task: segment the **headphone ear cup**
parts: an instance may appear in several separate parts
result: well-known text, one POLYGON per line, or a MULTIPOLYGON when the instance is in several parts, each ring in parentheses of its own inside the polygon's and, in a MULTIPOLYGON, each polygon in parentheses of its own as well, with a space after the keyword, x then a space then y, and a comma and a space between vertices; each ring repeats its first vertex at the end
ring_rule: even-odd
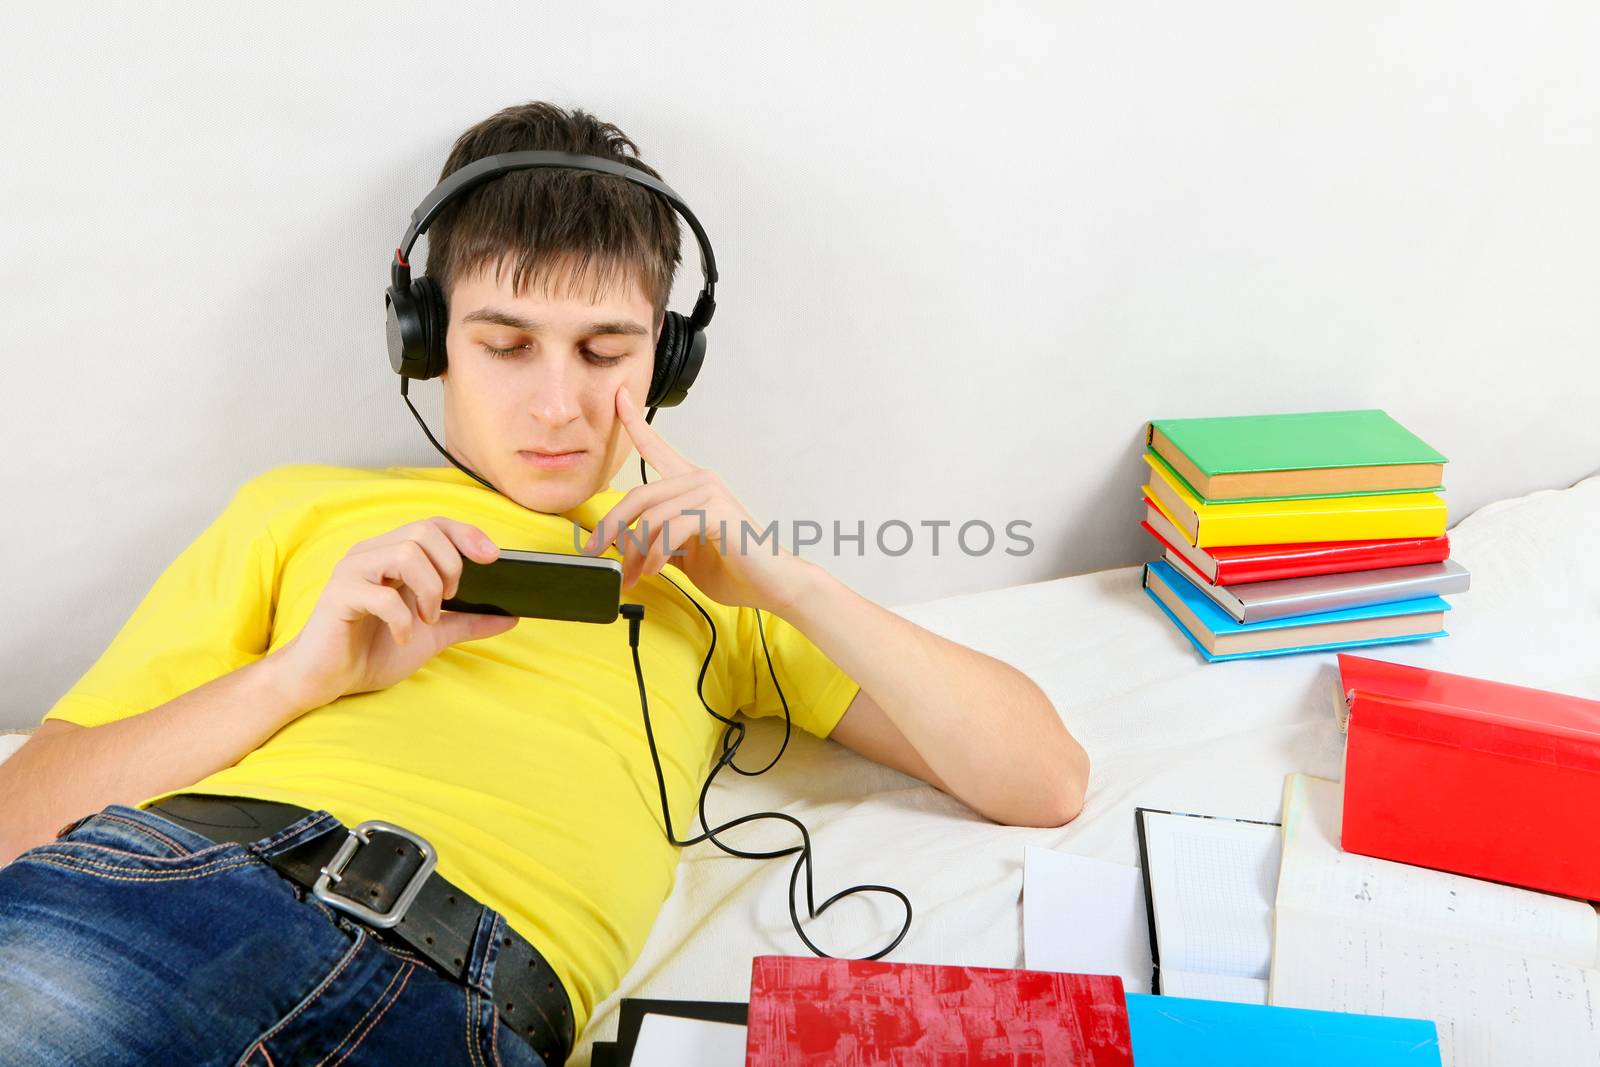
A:
POLYGON ((674 406, 682 402, 699 371, 705 352, 705 335, 678 312, 666 311, 657 347, 650 390, 645 407, 674 406))
POLYGON ((647 408, 660 406, 660 399, 664 394, 666 385, 676 377, 679 354, 678 336, 682 326, 679 314, 668 310, 664 315, 663 323, 656 347, 651 382, 645 404, 647 408))
POLYGON ((419 312, 422 323, 422 338, 426 359, 421 377, 427 379, 436 378, 447 369, 447 349, 445 344, 448 322, 448 315, 441 290, 428 276, 424 275, 414 280, 411 286, 414 302, 419 312))
POLYGON ((422 339, 423 329, 409 287, 402 289, 391 286, 385 290, 387 347, 392 369, 404 378, 417 378, 425 362, 422 339))
POLYGON ((405 290, 390 286, 386 291, 387 343, 392 370, 404 377, 417 380, 433 378, 445 369, 444 326, 446 319, 441 295, 431 279, 424 276, 416 279, 405 290))

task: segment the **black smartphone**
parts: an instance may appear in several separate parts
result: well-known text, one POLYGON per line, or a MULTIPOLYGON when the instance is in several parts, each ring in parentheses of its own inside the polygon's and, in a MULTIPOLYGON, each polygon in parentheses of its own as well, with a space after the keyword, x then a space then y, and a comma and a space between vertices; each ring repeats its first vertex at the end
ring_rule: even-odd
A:
POLYGON ((580 622, 609 623, 619 617, 622 570, 620 561, 602 556, 502 549, 497 559, 485 565, 464 556, 462 573, 455 596, 443 600, 441 606, 445 610, 580 622))

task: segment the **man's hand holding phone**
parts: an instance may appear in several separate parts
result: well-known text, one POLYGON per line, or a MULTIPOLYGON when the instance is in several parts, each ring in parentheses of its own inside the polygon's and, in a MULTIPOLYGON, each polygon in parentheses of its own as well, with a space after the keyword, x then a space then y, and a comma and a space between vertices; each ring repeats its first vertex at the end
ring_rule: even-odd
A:
POLYGON ((344 695, 384 689, 411 675, 429 659, 451 644, 494 636, 514 628, 519 617, 441 610, 441 602, 455 594, 466 558, 485 564, 499 557, 499 548, 476 526, 436 515, 355 544, 334 568, 327 584, 301 632, 275 654, 283 660, 287 673, 307 708, 319 707, 344 695))

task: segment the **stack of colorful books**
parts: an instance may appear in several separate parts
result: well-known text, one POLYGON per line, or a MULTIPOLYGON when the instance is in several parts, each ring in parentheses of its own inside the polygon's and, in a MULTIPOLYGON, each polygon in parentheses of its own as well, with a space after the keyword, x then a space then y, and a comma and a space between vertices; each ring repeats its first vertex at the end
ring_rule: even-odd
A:
POLYGON ((1444 636, 1445 595, 1467 590, 1469 573, 1450 556, 1441 479, 1446 458, 1380 409, 1153 421, 1147 426, 1145 460, 1152 474, 1144 489, 1146 516, 1141 526, 1163 546, 1163 557, 1145 566, 1143 587, 1208 661, 1380 644, 1444 636))

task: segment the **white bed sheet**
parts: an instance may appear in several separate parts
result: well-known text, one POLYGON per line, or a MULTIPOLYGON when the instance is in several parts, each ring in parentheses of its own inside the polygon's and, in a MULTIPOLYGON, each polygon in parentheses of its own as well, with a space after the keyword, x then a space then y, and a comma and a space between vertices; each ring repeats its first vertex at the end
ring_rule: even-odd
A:
MULTIPOLYGON (((1008 967, 1022 966, 1021 899, 1024 847, 1036 845, 1127 864, 1137 863, 1132 809, 1143 805, 1276 820, 1284 775, 1293 771, 1340 778, 1343 741, 1333 714, 1335 656, 1323 653, 1206 664, 1141 591, 1136 566, 902 606, 894 610, 918 624, 1015 665, 1041 685, 1094 759, 1085 811, 1065 828, 1018 828, 994 824, 932 787, 797 730, 781 763, 759 779, 728 775, 712 789, 707 806, 714 823, 757 810, 782 810, 803 820, 813 836, 817 901, 857 883, 886 883, 907 893, 915 909, 910 931, 889 960, 1008 967)), ((1481 507, 1452 530, 1452 554, 1473 574, 1470 592, 1451 599, 1444 639, 1369 648, 1364 654, 1600 698, 1600 560, 1590 547, 1600 520, 1599 474, 1564 490, 1544 490, 1481 507)), ((751 862, 700 844, 685 851, 675 885, 640 956, 614 994, 598 1006, 569 1063, 587 1067, 592 1042, 614 1037, 623 996, 745 1000, 754 955, 807 953, 790 925, 786 893, 793 858, 751 862)), ((894 898, 865 895, 846 899, 806 927, 810 938, 836 957, 877 952, 895 935, 903 913, 894 898)), ((726 839, 748 850, 793 844, 794 830, 774 823, 739 828, 726 839)), ((753 720, 741 765, 762 764, 781 738, 782 722, 753 720)), ((982 730, 989 708, 974 707, 972 728, 982 730)), ((0 736, 0 760, 17 742, 0 736)))
MULTIPOLYGON (((1138 863, 1132 809, 1144 805, 1276 820, 1284 776, 1292 771, 1342 778, 1343 737, 1334 719, 1335 656, 1321 653, 1206 664, 1141 590, 1136 566, 902 606, 896 612, 944 636, 1005 660, 1027 673, 1044 689, 1093 758, 1091 784, 1083 814, 1063 828, 1012 828, 988 821, 945 794, 832 743, 797 733, 781 763, 765 776, 716 783, 707 805, 715 822, 764 808, 787 811, 808 825, 815 846, 817 900, 857 883, 890 884, 910 896, 915 912, 908 937, 886 958, 899 961, 1014 967, 1022 965, 1021 913, 1024 847, 1036 845, 1127 864, 1138 863)), ((1486 505, 1451 531, 1452 554, 1472 573, 1471 589, 1451 601, 1444 639, 1358 650, 1368 655, 1600 698, 1600 564, 1591 547, 1600 519, 1600 475, 1563 490, 1547 490, 1486 505)), ((625 996, 746 1000, 753 955, 807 953, 789 924, 787 888, 792 859, 742 861, 701 843, 685 851, 675 886, 642 952, 618 990, 598 1007, 570 1062, 585 1067, 591 1042, 615 1036, 618 1001, 625 996)), ((902 913, 892 897, 848 897, 805 929, 830 955, 855 956, 876 952, 894 936, 902 913)), ((744 764, 777 744, 782 723, 753 720, 744 764)), ((773 849, 789 842, 792 829, 762 825, 729 840, 773 849)), ((973 728, 982 730, 987 708, 974 707, 973 728)))

